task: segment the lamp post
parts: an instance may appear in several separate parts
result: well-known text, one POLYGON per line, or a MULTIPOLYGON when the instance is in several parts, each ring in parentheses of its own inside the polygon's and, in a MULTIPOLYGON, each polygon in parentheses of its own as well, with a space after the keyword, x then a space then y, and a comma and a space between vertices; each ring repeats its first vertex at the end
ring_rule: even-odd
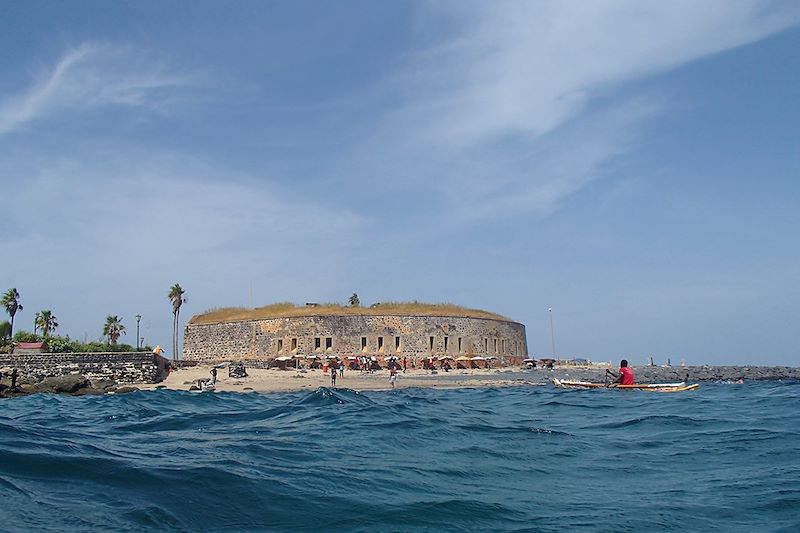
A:
POLYGON ((140 338, 139 334, 140 324, 141 318, 142 318, 140 314, 137 314, 135 317, 137 326, 136 337, 137 340, 136 345, 137 352, 140 348, 140 338))
MULTIPOLYGON (((553 321, 552 310, 551 306, 548 310, 550 321, 551 339, 552 351, 552 355, 553 359, 557 359, 555 345, 554 334, 553 321)), ((559 365, 561 361, 557 361, 559 365)))

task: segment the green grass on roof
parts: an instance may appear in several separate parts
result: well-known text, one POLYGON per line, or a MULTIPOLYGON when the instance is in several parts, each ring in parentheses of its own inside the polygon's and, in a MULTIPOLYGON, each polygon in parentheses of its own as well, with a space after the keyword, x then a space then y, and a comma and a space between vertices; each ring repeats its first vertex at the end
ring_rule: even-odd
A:
POLYGON ((491 312, 475 309, 471 309, 449 303, 431 304, 416 302, 390 302, 380 303, 367 307, 354 307, 333 303, 322 303, 312 306, 281 302, 257 308, 231 307, 212 309, 192 317, 190 324, 208 324, 237 321, 285 317, 346 315, 387 315, 444 316, 496 319, 509 321, 510 319, 491 312))

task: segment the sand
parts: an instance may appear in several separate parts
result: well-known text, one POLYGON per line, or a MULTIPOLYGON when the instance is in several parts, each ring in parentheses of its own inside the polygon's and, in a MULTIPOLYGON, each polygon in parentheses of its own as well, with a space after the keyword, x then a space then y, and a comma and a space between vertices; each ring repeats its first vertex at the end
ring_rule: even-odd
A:
MULTIPOLYGON (((331 386, 330 374, 314 369, 303 370, 255 369, 247 369, 248 376, 243 378, 228 378, 228 368, 218 369, 216 391, 245 392, 283 392, 309 390, 331 386)), ((481 369, 442 371, 432 374, 427 370, 410 369, 405 373, 399 372, 395 384, 396 389, 412 387, 426 387, 449 388, 514 386, 535 384, 528 380, 512 377, 509 369, 481 369)), ((389 370, 383 370, 372 373, 362 373, 358 371, 345 370, 344 377, 337 376, 336 387, 360 391, 392 389, 389 379, 389 370)), ((166 380, 153 384, 135 384, 141 389, 165 388, 175 390, 189 390, 192 385, 196 385, 198 379, 205 379, 210 377, 211 366, 197 366, 172 371, 166 380)))

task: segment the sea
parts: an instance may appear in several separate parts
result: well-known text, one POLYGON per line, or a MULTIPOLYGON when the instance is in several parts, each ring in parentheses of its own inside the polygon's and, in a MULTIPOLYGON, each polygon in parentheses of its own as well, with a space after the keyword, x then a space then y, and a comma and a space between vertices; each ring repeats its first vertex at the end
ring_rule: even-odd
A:
POLYGON ((119 395, 76 397, 42 394, 0 401, 0 531, 448 531, 777 531, 800 532, 800 383, 755 382, 742 384, 704 383, 698 391, 673 394, 618 390, 561 390, 548 386, 454 389, 401 389, 379 392, 358 392, 344 388, 288 393, 195 393, 160 390, 119 395))

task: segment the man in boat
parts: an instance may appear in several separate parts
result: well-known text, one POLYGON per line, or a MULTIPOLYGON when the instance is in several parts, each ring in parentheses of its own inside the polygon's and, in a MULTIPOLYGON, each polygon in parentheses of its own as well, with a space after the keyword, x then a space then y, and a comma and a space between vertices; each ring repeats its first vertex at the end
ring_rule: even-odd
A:
POLYGON ((606 369, 606 374, 610 375, 616 379, 612 384, 623 385, 633 385, 635 381, 633 370, 628 367, 628 361, 624 359, 620 363, 619 374, 615 373, 609 369, 606 369))

